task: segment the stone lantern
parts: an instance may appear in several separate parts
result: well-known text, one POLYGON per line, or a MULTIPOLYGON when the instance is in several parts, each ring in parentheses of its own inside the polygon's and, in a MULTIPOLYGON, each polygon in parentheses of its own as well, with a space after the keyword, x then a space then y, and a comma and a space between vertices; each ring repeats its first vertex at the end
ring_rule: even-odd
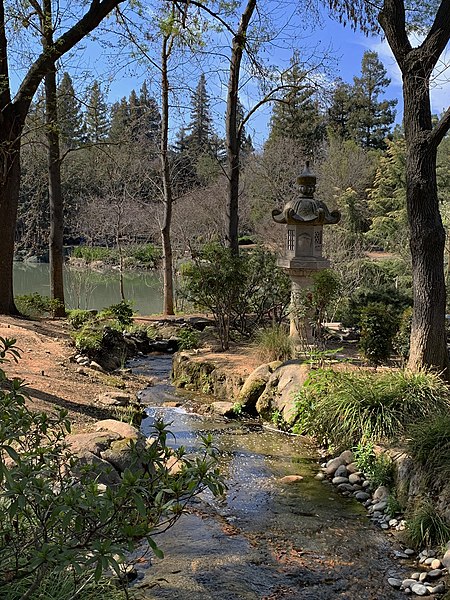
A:
POLYGON ((335 224, 339 222, 341 216, 339 211, 330 212, 323 202, 314 198, 316 177, 310 170, 308 161, 305 168, 296 180, 299 186, 299 195, 296 199, 288 201, 283 209, 272 211, 272 216, 275 222, 286 225, 286 233, 284 246, 285 250, 284 257, 277 260, 277 265, 286 270, 292 281, 290 336, 297 338, 311 343, 313 337, 309 318, 305 315, 298 317, 299 312, 297 308, 307 289, 312 286, 314 273, 329 267, 330 263, 322 254, 323 226, 329 224, 335 224))

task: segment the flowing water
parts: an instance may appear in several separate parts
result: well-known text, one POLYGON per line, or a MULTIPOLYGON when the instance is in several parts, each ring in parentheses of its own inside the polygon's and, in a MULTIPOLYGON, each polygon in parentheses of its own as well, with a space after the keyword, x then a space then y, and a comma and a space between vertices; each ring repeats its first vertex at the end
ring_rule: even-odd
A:
POLYGON ((403 594, 390 588, 386 581, 389 576, 405 574, 406 567, 394 559, 394 540, 370 524, 361 505, 336 493, 331 485, 313 479, 319 468, 314 448, 300 438, 265 430, 256 422, 239 422, 194 414, 185 409, 192 402, 187 396, 178 396, 168 381, 170 357, 160 357, 134 361, 132 370, 158 377, 159 384, 142 392, 142 402, 148 404, 148 416, 143 423, 143 432, 150 435, 154 419, 163 418, 175 435, 174 445, 184 445, 189 452, 198 447, 201 433, 212 432, 215 444, 220 452, 220 463, 228 488, 224 499, 215 499, 208 492, 201 495, 173 528, 163 534, 158 543, 165 553, 164 560, 154 558, 136 585, 140 597, 147 599, 169 598, 173 600, 334 599, 359 600, 404 598, 403 594), (284 475, 303 475, 303 481, 287 484, 279 481, 284 475), (168 400, 179 400, 185 407, 174 408, 161 405, 168 400))

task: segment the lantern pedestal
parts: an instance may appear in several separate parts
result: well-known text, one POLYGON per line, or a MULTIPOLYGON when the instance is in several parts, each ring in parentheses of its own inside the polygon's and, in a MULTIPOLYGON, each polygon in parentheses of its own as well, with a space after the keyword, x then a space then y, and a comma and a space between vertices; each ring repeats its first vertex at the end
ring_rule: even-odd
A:
POLYGON ((308 161, 304 170, 297 179, 300 191, 299 197, 288 202, 282 210, 272 210, 272 218, 278 223, 286 225, 285 256, 277 261, 278 266, 286 270, 292 282, 291 301, 290 334, 295 342, 310 344, 314 342, 314 333, 312 325, 314 321, 314 314, 307 314, 305 307, 305 297, 312 286, 314 273, 330 267, 330 262, 322 256, 323 225, 337 223, 341 219, 339 211, 330 212, 325 204, 319 200, 314 199, 316 178, 309 169, 308 161))

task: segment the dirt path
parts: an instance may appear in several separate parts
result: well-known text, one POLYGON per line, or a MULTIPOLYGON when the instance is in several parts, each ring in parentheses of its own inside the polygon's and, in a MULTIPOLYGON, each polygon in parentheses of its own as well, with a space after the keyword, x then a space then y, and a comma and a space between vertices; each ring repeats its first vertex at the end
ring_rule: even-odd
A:
POLYGON ((52 412, 61 408, 67 409, 74 428, 86 430, 97 420, 110 417, 111 412, 95 405, 95 398, 104 391, 116 390, 119 386, 132 394, 145 385, 142 379, 137 377, 121 378, 96 372, 90 369, 81 369, 73 360, 76 351, 73 345, 64 320, 51 320, 33 321, 1 316, 0 321, 0 336, 4 338, 15 338, 17 347, 21 350, 21 359, 16 363, 12 361, 2 366, 9 376, 19 378, 25 381, 27 390, 30 395, 30 405, 37 410, 52 412))

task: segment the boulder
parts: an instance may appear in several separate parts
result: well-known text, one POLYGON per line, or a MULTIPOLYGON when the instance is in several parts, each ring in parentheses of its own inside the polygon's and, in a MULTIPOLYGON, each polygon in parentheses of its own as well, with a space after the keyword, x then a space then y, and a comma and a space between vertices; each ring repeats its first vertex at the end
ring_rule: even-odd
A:
POLYGON ((95 425, 95 431, 109 431, 117 433, 121 438, 124 438, 136 440, 140 438, 141 434, 137 428, 127 423, 120 421, 112 419, 105 419, 107 420, 98 421, 95 425))
POLYGON ((211 404, 211 408, 214 413, 226 417, 232 417, 236 416, 234 409, 234 403, 223 401, 218 401, 211 404))
POLYGON ((130 394, 118 391, 108 391, 98 395, 97 402, 106 406, 128 406, 132 402, 132 398, 130 394))
POLYGON ((255 412, 257 401, 265 389, 268 381, 271 375, 282 363, 278 361, 261 365, 249 375, 239 393, 237 401, 245 412, 255 412))
POLYGON ((89 453, 100 457, 101 452, 107 449, 113 441, 119 440, 121 437, 118 433, 111 431, 104 431, 100 432, 96 432, 75 434, 67 435, 66 440, 72 453, 79 456, 89 453))
POLYGON ((96 480, 99 483, 108 486, 112 486, 117 485, 120 481, 120 475, 110 463, 98 456, 90 452, 86 451, 84 452, 77 453, 78 467, 84 469, 86 467, 91 467, 92 478, 96 480))
POLYGON ((259 398, 256 404, 256 409, 263 419, 267 420, 271 420, 273 413, 278 412, 286 423, 290 423, 294 422, 297 411, 295 404, 295 396, 306 380, 310 370, 310 366, 305 364, 298 360, 293 360, 285 363, 275 369, 268 381, 265 389, 259 398))
POLYGON ((120 473, 124 472, 127 469, 133 469, 133 467, 137 466, 139 462, 138 454, 131 448, 131 439, 121 439, 111 443, 110 447, 101 453, 101 458, 109 463, 120 473))

